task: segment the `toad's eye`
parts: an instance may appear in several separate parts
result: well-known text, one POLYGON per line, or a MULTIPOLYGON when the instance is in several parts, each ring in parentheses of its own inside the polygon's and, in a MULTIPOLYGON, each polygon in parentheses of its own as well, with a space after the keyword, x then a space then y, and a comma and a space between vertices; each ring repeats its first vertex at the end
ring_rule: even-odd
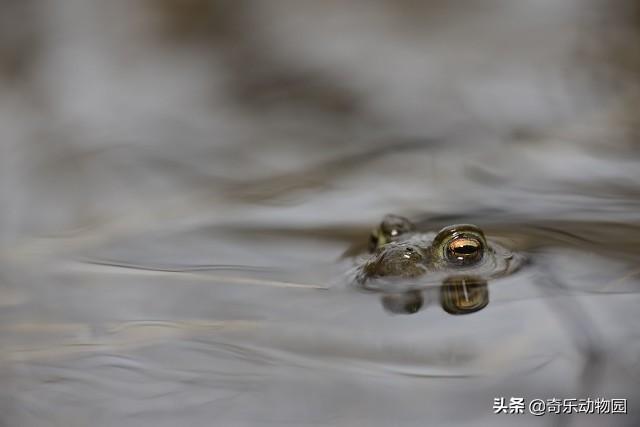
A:
POLYGON ((385 244, 395 240, 402 234, 415 230, 415 226, 412 222, 405 218, 397 215, 386 215, 383 219, 379 227, 372 232, 370 239, 370 243, 369 247, 371 252, 385 244))
POLYGON ((443 228, 434 238, 433 245, 441 256, 449 263, 456 266, 467 266, 474 265, 482 259, 487 248, 486 240, 483 233, 478 227, 468 224, 460 224, 443 228))
POLYGON ((448 261, 458 265, 471 265, 481 260, 483 255, 483 245, 481 241, 473 236, 459 236, 453 238, 446 246, 445 255, 448 261))

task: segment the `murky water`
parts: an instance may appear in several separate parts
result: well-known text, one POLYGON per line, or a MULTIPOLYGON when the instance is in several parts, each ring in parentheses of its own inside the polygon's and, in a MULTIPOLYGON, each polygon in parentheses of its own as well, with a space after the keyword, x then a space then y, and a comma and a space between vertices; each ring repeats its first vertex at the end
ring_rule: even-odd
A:
MULTIPOLYGON (((483 72, 460 87, 467 74, 451 77, 416 56, 422 45, 434 50, 439 65, 488 65, 458 45, 457 32, 436 28, 450 51, 420 33, 403 33, 384 26, 372 34, 364 22, 379 22, 380 4, 362 19, 358 6, 330 24, 357 48, 388 40, 378 53, 389 60, 413 60, 393 76, 365 61, 313 43, 315 31, 326 31, 306 20, 311 3, 299 10, 284 0, 256 13, 268 22, 272 14, 288 16, 287 25, 261 27, 243 38, 229 30, 203 36, 216 47, 209 58, 194 41, 171 48, 116 28, 98 34, 66 22, 71 13, 90 21, 105 11, 96 2, 43 2, 49 33, 27 82, 8 84, 0 112, 3 129, 2 228, 0 258, 0 426, 285 426, 562 425, 637 425, 640 394, 640 150, 635 105, 613 89, 557 77, 564 51, 541 40, 530 49, 550 66, 538 68, 516 49, 504 59, 507 84, 483 72), (359 288, 352 283, 353 268, 367 248, 370 231, 386 213, 404 214, 428 232, 456 223, 472 223, 525 261, 516 272, 461 288, 429 286, 412 293, 387 295, 359 288), (534 416, 493 414, 495 398, 627 398, 629 415, 534 416), (288 39, 282 34, 299 34, 306 49, 287 67, 288 39), (461 314, 450 303, 464 296, 481 301, 461 314), (412 96, 412 89, 441 102, 423 104, 412 96), (275 50, 265 59, 253 51, 268 45, 275 50), (126 50, 118 43, 128 36, 135 40, 126 50), (233 55, 226 36, 240 44, 233 55), (425 80, 413 78, 422 71, 432 70, 425 80), (253 70, 248 57, 264 65, 253 70)), ((568 33, 565 20, 577 16, 570 6, 549 14, 547 2, 529 2, 532 9, 513 7, 514 19, 551 17, 550 41, 568 33)), ((484 12, 473 11, 456 18, 480 26, 479 45, 493 46, 496 40, 484 12)), ((339 16, 330 4, 313 13, 339 16)), ((114 1, 114 17, 130 7, 114 1)), ((255 16, 236 5, 234 14, 255 16)), ((637 82, 627 76, 626 87, 637 89, 637 82)), ((124 22, 124 29, 143 31, 124 22)))

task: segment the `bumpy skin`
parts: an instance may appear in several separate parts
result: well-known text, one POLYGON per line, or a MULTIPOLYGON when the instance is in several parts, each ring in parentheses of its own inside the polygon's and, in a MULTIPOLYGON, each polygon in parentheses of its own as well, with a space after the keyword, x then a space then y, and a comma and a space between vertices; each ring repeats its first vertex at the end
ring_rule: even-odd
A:
POLYGON ((518 267, 520 259, 506 249, 494 242, 488 241, 478 227, 468 224, 453 225, 445 228, 436 233, 426 233, 416 232, 413 224, 405 218, 394 215, 385 217, 379 227, 373 231, 371 238, 370 257, 363 262, 357 271, 356 280, 364 288, 386 292, 422 288, 441 283, 449 277, 458 276, 473 277, 478 280, 484 280, 508 274, 518 267))

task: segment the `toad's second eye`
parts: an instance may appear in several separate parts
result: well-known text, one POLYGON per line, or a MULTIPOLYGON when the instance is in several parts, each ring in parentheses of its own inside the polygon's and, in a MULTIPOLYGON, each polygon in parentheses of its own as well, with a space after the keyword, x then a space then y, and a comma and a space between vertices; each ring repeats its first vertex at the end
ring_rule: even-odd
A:
POLYGON ((392 241, 397 240, 401 235, 415 230, 415 226, 412 222, 405 218, 397 215, 386 215, 378 228, 373 231, 371 235, 369 248, 371 252, 380 247, 392 241))
POLYGON ((459 265, 471 265, 481 260, 483 255, 484 249, 482 241, 474 236, 461 235, 455 237, 446 245, 445 256, 449 262, 459 265))

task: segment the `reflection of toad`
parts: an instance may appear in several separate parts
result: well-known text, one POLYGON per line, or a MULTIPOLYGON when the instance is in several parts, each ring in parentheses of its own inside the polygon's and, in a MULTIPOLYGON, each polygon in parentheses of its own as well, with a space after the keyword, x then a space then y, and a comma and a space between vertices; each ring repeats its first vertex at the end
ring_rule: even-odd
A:
POLYGON ((412 290, 404 292, 383 294, 381 299, 383 307, 389 312, 396 314, 413 314, 420 310, 425 304, 425 300, 432 300, 430 294, 439 291, 439 298, 442 308, 448 313, 454 315, 469 314, 480 310, 487 306, 489 299, 487 282, 480 278, 469 276, 451 276, 445 280, 439 288, 428 288, 424 290, 412 290))

